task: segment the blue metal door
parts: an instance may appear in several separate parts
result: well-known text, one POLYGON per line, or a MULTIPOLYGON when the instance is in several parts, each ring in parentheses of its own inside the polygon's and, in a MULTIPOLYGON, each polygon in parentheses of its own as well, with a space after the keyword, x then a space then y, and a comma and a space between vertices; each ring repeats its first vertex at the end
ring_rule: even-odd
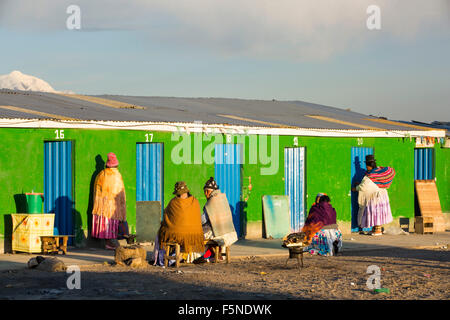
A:
POLYGON ((221 191, 226 194, 230 207, 232 213, 234 226, 238 236, 242 236, 241 219, 242 206, 241 197, 242 186, 241 171, 243 161, 242 144, 215 144, 215 179, 221 191))
POLYGON ((163 196, 163 143, 136 143, 136 201, 160 201, 162 210, 164 209, 163 196))
POLYGON ((430 180, 434 179, 434 153, 432 148, 416 148, 414 151, 414 180, 430 180))
MULTIPOLYGON (((44 142, 44 211, 47 213, 55 213, 54 230, 54 235, 74 235, 73 214, 74 205, 73 198, 73 189, 72 178, 73 174, 72 161, 72 141, 60 141, 56 142, 44 142)), ((70 236, 67 244, 73 245, 73 240, 70 236)))
POLYGON ((293 232, 298 232, 303 227, 305 219, 305 147, 300 147, 298 148, 285 148, 284 152, 285 164, 285 194, 289 196, 291 223, 291 228, 293 232))
MULTIPOLYGON (((358 147, 351 147, 351 186, 354 186, 355 182, 360 183, 366 173, 366 167, 365 158, 367 155, 374 154, 374 148, 358 147)), ((359 208, 358 201, 358 192, 351 192, 351 213, 352 217, 351 230, 353 232, 357 232, 359 231, 357 219, 358 215, 359 208)), ((372 228, 364 228, 363 231, 370 231, 372 228)))

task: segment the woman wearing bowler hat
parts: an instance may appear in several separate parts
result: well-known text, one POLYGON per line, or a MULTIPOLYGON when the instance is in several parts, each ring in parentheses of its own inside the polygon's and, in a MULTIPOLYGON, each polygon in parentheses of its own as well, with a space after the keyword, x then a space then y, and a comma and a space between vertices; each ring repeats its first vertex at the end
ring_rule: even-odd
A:
POLYGON ((378 236, 382 235, 382 225, 389 223, 393 220, 390 205, 389 198, 387 190, 390 186, 395 175, 395 170, 390 167, 378 167, 375 160, 374 155, 366 155, 366 166, 367 172, 360 184, 353 188, 352 191, 358 191, 358 202, 359 206, 358 217, 358 223, 361 228, 368 228, 372 227, 371 235, 378 236))

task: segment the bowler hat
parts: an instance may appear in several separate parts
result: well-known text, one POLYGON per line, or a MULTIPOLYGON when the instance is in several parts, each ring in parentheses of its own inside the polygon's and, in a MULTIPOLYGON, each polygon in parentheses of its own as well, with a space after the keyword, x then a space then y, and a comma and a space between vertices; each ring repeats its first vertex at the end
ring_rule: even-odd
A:
POLYGON ((205 183, 204 188, 205 189, 210 189, 215 190, 219 189, 219 188, 216 182, 213 177, 209 177, 211 178, 205 183))
POLYGON ((175 185, 175 189, 173 193, 173 194, 178 195, 179 195, 190 192, 185 182, 183 181, 177 181, 175 185))

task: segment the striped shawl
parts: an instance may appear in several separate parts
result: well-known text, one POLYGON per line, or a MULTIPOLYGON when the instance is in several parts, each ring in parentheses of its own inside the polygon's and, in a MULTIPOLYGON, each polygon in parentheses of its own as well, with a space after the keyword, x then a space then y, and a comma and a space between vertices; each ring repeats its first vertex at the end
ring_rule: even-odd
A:
POLYGON ((371 171, 367 173, 367 177, 375 183, 379 188, 383 188, 385 189, 389 188, 391 184, 396 173, 394 169, 390 167, 378 167, 371 170, 371 171))

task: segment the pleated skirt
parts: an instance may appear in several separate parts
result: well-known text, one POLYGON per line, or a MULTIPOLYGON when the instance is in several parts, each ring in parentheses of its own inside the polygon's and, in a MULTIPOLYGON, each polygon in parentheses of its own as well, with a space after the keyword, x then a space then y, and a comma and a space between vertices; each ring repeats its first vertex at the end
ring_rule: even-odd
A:
POLYGON ((110 219, 102 216, 97 215, 93 215, 92 222, 92 230, 91 234, 93 238, 108 239, 117 239, 118 235, 119 220, 110 219))
POLYGON ((361 219, 361 223, 360 227, 365 228, 370 228, 374 226, 380 226, 389 223, 393 221, 388 194, 386 192, 381 194, 380 193, 380 197, 368 202, 364 209, 361 219))

